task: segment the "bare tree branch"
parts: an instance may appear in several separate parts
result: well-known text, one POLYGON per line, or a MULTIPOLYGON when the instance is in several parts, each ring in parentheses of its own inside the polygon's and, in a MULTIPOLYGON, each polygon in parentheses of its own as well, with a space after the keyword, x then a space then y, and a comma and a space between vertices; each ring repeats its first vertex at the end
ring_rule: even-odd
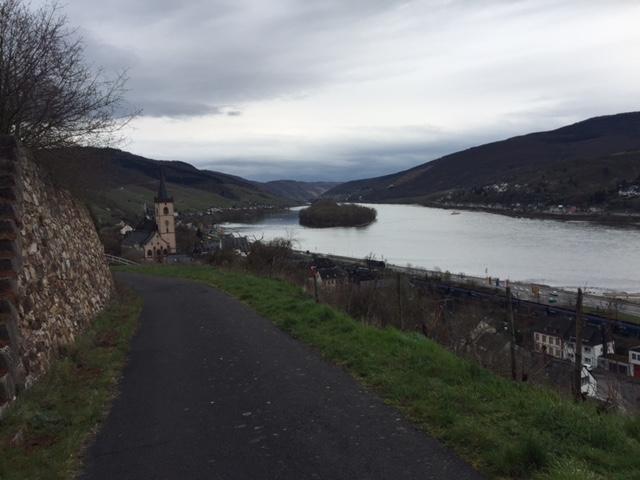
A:
POLYGON ((124 94, 127 80, 126 72, 122 72, 113 78, 106 78, 102 70, 94 71, 85 63, 84 46, 76 31, 69 28, 67 19, 54 2, 31 12, 23 0, 0 0, 0 134, 13 134, 25 145, 35 148, 50 148, 81 144, 100 145, 112 143, 120 132, 139 112, 125 112, 124 94))

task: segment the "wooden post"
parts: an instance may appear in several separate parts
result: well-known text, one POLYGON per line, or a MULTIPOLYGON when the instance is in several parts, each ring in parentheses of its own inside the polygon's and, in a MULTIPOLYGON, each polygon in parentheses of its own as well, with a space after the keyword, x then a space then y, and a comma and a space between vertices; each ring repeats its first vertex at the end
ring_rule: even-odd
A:
POLYGON ((447 303, 449 299, 446 295, 442 301, 441 308, 440 313, 441 311, 441 323, 443 327, 443 336, 444 334, 443 340, 446 345, 450 345, 450 339, 452 338, 453 334, 452 330, 453 326, 453 322, 448 322, 447 303))
POLYGON ((574 392, 575 400, 578 401, 582 398, 581 395, 582 360, 582 335, 583 323, 582 312, 583 294, 581 289, 579 287, 578 292, 576 306, 576 318, 575 341, 575 351, 574 358, 575 362, 574 371, 574 392))
MULTIPOLYGON (((367 306, 365 316, 365 321, 370 324, 370 318, 372 306, 377 292, 378 278, 377 273, 374 278, 374 282, 373 287, 369 287, 369 293, 367 296, 367 306)), ((380 321, 383 323, 381 325, 383 329, 386 326, 384 318, 380 321)))
POLYGON ((397 273, 396 276, 397 298, 398 310, 400 329, 404 330, 403 310, 402 307, 402 294, 401 281, 401 277, 400 273, 397 273))
POLYGON ((506 290, 507 312, 507 319, 509 324, 511 339, 510 343, 510 347, 511 367, 512 378, 515 382, 517 379, 516 350, 516 340, 513 310, 511 288, 507 286, 506 290))
POLYGON ((319 299, 318 286, 317 278, 318 272, 317 274, 317 269, 313 269, 313 278, 314 290, 314 294, 315 302, 318 303, 319 303, 319 299))

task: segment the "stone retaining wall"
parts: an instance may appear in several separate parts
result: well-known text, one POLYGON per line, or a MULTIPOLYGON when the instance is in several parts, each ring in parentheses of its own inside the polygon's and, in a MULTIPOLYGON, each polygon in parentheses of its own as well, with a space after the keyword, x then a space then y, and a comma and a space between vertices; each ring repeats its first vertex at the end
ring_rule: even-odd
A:
POLYGON ((29 386, 46 371, 51 361, 62 347, 72 343, 107 302, 113 290, 113 281, 103 253, 103 249, 87 209, 72 197, 70 193, 53 185, 47 175, 11 137, 0 136, 0 416, 19 391, 29 386))

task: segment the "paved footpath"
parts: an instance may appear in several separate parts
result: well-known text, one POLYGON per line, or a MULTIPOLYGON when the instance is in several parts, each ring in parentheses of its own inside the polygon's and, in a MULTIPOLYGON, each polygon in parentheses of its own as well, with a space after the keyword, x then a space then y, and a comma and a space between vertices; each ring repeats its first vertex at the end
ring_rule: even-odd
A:
POLYGON ((352 480, 363 479, 481 479, 480 475, 437 441, 419 431, 373 394, 367 392, 343 370, 328 363, 310 348, 292 339, 240 302, 213 288, 187 281, 128 274, 117 275, 141 294, 145 302, 139 331, 133 340, 129 361, 125 369, 120 394, 95 441, 88 449, 83 480, 228 479, 352 480))

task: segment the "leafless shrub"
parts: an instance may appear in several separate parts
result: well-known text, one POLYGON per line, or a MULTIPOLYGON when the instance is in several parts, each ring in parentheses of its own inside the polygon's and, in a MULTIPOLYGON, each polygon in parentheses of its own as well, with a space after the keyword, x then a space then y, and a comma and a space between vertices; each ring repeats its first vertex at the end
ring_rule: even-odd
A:
POLYGON ((288 239, 277 238, 268 242, 259 241, 251 243, 246 261, 248 269, 257 273, 266 274, 270 276, 284 271, 292 257, 292 241, 288 239))
POLYGON ((69 27, 67 19, 61 12, 60 7, 55 2, 33 10, 22 0, 0 0, 0 133, 14 135, 25 145, 36 148, 48 148, 66 146, 82 143, 97 145, 112 142, 120 129, 130 121, 134 114, 123 114, 124 105, 123 98, 126 76, 123 71, 112 79, 106 78, 103 71, 90 68, 84 59, 84 45, 74 30, 69 27))
POLYGON ((232 267, 237 267, 241 259, 240 254, 236 250, 230 249, 220 249, 207 256, 205 262, 211 265, 217 266, 232 267))

